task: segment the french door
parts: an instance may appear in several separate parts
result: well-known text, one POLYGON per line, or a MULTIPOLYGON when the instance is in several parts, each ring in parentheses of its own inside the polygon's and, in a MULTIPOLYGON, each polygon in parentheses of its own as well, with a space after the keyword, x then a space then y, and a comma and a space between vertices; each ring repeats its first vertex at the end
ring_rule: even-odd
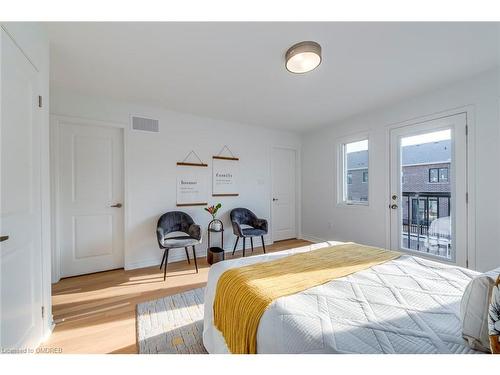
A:
POLYGON ((458 114, 424 122, 392 129, 390 136, 390 159, 391 191, 389 208, 391 212, 391 249, 429 257, 467 267, 467 159, 466 114, 458 114))

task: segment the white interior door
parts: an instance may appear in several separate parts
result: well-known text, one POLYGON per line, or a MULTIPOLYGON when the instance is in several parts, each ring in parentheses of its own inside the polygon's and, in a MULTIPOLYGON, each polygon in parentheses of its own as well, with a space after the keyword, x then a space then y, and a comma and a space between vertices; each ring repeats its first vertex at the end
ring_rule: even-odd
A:
POLYGON ((391 130, 391 192, 389 209, 391 210, 391 248, 444 261, 455 263, 461 266, 467 266, 467 155, 466 132, 466 114, 455 115, 391 130))
POLYGON ((272 163, 272 224, 273 240, 276 241, 293 238, 296 238, 296 151, 292 149, 280 148, 273 148, 272 163))
POLYGON ((81 124, 58 122, 58 173, 59 187, 58 198, 59 206, 58 229, 61 264, 61 277, 65 277, 119 268, 123 267, 124 262, 123 241, 124 221, 123 208, 123 134, 121 128, 95 126, 90 124, 81 124))
POLYGON ((3 238, 0 243, 1 285, 1 334, 0 347, 12 349, 21 348, 32 348, 40 342, 42 331, 42 281, 41 236, 40 135, 41 119, 38 107, 38 73, 8 35, 2 29, 0 38, 1 48, 1 134, 1 181, 0 234, 3 238))

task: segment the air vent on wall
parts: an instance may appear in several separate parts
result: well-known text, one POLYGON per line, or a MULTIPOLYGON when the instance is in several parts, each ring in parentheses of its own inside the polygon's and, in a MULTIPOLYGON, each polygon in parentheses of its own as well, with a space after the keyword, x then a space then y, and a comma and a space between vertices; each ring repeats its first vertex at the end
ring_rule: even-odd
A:
POLYGON ((143 117, 135 116, 131 116, 132 129, 135 130, 145 131, 152 132, 159 132, 159 121, 155 119, 152 119, 143 117))

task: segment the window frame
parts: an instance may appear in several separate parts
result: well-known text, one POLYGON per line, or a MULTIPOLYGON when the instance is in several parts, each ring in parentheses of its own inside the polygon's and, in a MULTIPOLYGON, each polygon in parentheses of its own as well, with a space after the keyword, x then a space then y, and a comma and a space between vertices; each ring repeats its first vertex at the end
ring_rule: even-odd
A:
POLYGON ((439 183, 439 168, 433 167, 434 168, 429 168, 428 173, 428 183, 439 183), (433 171, 436 171, 436 180, 434 181, 431 180, 431 175, 433 171))
POLYGON ((342 207, 369 207, 371 199, 371 185, 369 180, 363 184, 368 184, 367 188, 368 190, 366 201, 358 201, 348 200, 347 167, 346 153, 345 152, 347 144, 363 141, 368 141, 368 161, 366 170, 369 171, 370 167, 370 151, 371 143, 369 133, 361 133, 355 136, 345 137, 337 140, 337 184, 337 206, 342 207))
POLYGON ((449 167, 442 167, 438 168, 438 178, 439 182, 446 183, 450 182, 449 181, 449 167), (442 180, 441 177, 441 172, 442 170, 446 170, 446 180, 442 180))

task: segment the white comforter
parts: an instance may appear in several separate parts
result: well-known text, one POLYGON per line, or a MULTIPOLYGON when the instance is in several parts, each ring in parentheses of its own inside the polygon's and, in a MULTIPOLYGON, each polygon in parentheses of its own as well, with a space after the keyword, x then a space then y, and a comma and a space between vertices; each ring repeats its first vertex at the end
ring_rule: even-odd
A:
MULTIPOLYGON (((461 296, 467 284, 477 273, 460 267, 447 265, 406 255, 399 258, 290 296, 279 298, 270 305, 261 318, 257 334, 257 353, 473 353, 462 337, 459 313, 461 296)), ((229 353, 221 333, 213 325, 213 304, 218 278, 228 269, 276 259, 292 254, 340 244, 332 241, 275 253, 225 261, 216 264, 210 269, 205 297, 203 342, 209 353, 229 353)))

